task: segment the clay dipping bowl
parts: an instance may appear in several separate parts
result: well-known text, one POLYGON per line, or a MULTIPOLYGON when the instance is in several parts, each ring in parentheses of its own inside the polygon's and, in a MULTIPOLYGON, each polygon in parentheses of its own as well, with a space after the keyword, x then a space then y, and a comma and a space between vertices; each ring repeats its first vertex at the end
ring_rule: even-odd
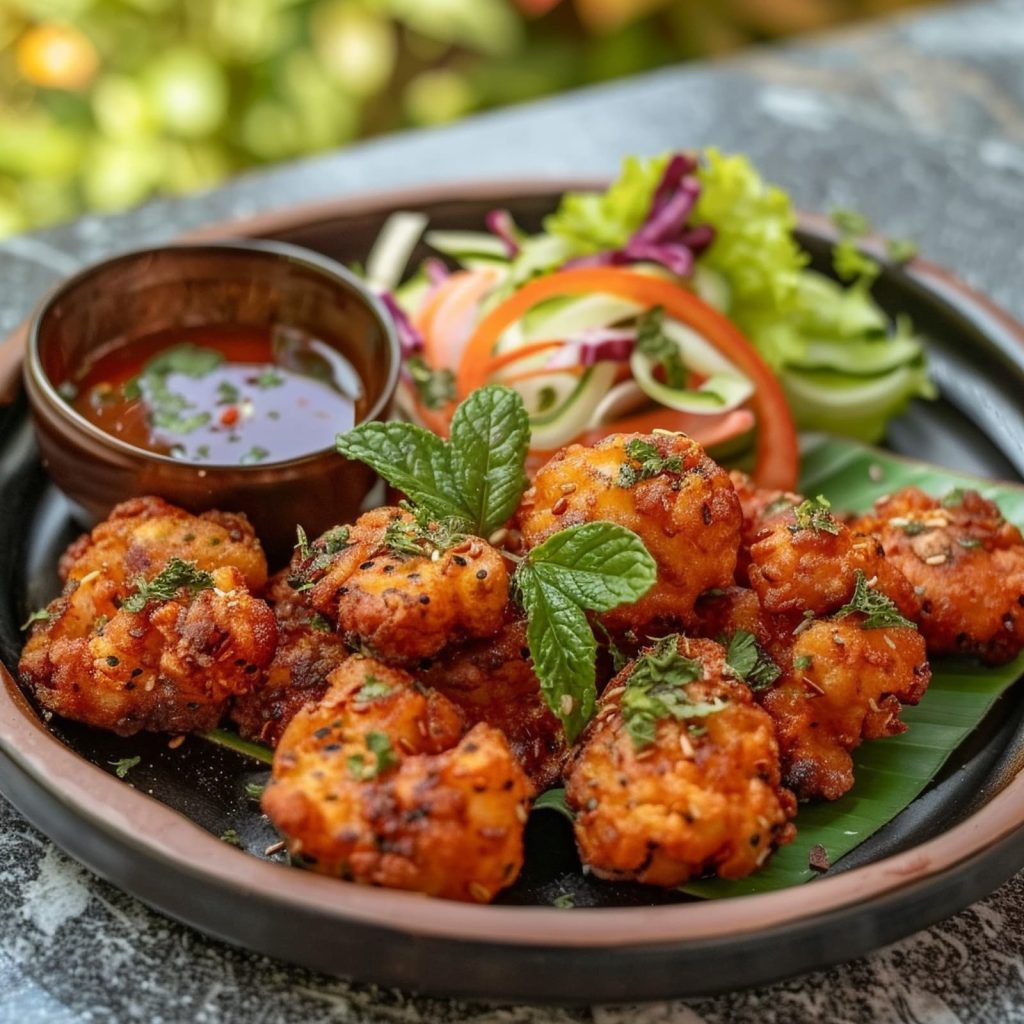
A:
POLYGON ((55 483, 76 505, 85 526, 107 515, 115 504, 134 496, 154 494, 196 513, 214 508, 247 514, 274 562, 283 562, 294 544, 296 523, 312 537, 335 524, 355 519, 376 478, 366 466, 346 460, 329 447, 285 461, 245 465, 192 464, 139 448, 102 431, 74 410, 58 392, 96 353, 166 329, 228 325, 264 328, 280 325, 305 331, 339 351, 360 374, 367 396, 363 421, 388 417, 399 373, 400 349, 391 321, 369 289, 337 261, 289 244, 258 241, 172 245, 127 253, 90 267, 61 284, 39 307, 30 325, 24 377, 43 463, 55 483))

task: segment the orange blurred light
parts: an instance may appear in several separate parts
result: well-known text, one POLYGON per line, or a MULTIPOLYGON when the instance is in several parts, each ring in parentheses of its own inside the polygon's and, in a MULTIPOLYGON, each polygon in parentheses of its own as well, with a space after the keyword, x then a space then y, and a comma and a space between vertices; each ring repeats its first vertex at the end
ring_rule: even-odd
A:
POLYGON ((92 42, 80 31, 68 25, 53 23, 44 23, 31 28, 22 35, 16 47, 16 59, 18 70, 25 79, 35 85, 46 88, 79 91, 89 85, 99 67, 99 56, 92 42))

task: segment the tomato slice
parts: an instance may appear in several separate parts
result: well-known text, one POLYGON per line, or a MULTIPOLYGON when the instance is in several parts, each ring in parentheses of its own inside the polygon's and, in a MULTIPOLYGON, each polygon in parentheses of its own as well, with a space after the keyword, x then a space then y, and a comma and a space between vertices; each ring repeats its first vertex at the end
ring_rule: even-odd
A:
MULTIPOLYGON (((687 289, 663 279, 620 268, 581 268, 562 271, 532 280, 482 318, 463 350, 457 373, 457 389, 460 397, 487 383, 487 370, 497 343, 504 331, 540 302, 553 297, 601 292, 626 298, 648 309, 661 306, 666 314, 697 331, 754 383, 755 391, 749 402, 757 420, 756 456, 753 477, 758 486, 790 490, 796 487, 799 465, 799 450, 794 422, 779 381, 749 341, 729 319, 687 289)), ((669 416, 668 411, 660 422, 663 427, 669 416)))

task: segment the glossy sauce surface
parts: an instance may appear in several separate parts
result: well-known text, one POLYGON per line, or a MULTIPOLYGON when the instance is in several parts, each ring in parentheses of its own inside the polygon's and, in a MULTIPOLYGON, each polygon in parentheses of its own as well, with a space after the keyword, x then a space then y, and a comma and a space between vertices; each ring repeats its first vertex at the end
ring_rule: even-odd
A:
POLYGON ((58 389, 73 408, 101 430, 139 448, 202 465, 253 465, 288 460, 333 446, 336 433, 351 428, 364 412, 365 392, 357 371, 337 350, 305 333, 282 327, 270 329, 220 326, 167 330, 104 350, 77 375, 58 389))

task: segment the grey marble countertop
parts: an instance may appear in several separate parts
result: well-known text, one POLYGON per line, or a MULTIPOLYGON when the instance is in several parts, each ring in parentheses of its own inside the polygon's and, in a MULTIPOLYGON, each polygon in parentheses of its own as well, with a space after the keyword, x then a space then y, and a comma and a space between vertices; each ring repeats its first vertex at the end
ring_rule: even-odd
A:
MULTIPOLYGON (((85 217, 72 225, 0 243, 0 334, 20 322, 46 288, 83 263, 125 248, 166 239, 188 227, 320 197, 453 178, 609 173, 624 154, 698 144, 745 150, 807 210, 849 205, 867 213, 892 236, 915 238, 928 258, 953 268, 1017 315, 1024 318, 1024 0, 953 6, 788 47, 750 51, 727 63, 685 66, 436 129, 376 141, 338 153, 238 179, 220 190, 180 201, 154 203, 121 217, 85 217)), ((0 1022, 100 1021, 397 1022, 660 1024, 829 1021, 940 1024, 1024 1021, 1024 873, 964 913, 861 960, 771 987, 682 1003, 581 1010, 503 1008, 420 998, 327 978, 235 950, 159 916, 68 860, 0 798, 0 1022)))

